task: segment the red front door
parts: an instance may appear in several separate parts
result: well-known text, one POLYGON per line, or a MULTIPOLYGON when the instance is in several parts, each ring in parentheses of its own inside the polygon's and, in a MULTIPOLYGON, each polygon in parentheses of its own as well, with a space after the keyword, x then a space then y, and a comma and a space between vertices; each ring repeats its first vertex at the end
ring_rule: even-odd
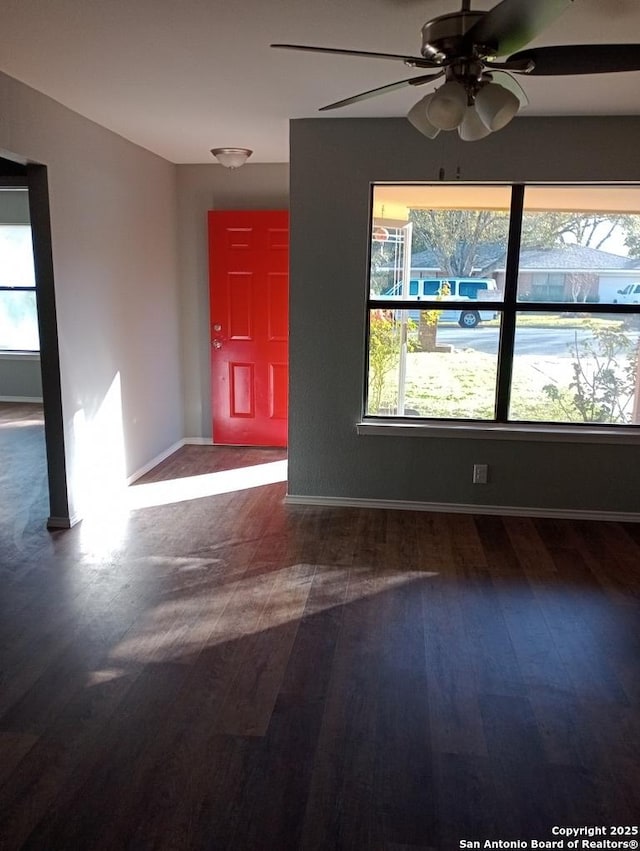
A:
POLYGON ((271 446, 287 446, 288 359, 288 211, 209 211, 209 241, 213 439, 216 444, 271 446))

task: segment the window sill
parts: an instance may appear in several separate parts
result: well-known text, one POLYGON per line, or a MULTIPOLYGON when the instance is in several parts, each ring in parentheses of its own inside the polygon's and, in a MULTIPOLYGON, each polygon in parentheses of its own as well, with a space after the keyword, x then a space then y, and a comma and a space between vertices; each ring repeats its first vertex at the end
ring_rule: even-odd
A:
POLYGON ((534 442, 554 442, 610 444, 640 444, 640 428, 617 427, 610 428, 587 427, 578 429, 570 426, 555 425, 472 423, 455 423, 440 421, 420 422, 399 422, 392 420, 377 419, 360 421, 356 425, 357 435, 396 437, 461 438, 470 439, 515 440, 534 442))
POLYGON ((36 361, 40 361, 40 353, 31 351, 3 350, 0 353, 0 360, 13 360, 36 361))

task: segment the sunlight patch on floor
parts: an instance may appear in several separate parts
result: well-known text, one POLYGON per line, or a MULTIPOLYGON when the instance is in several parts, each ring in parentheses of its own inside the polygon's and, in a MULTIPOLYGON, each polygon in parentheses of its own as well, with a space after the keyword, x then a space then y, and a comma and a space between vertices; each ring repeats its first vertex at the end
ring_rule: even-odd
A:
POLYGON ((166 663, 192 657, 217 645, 241 642, 251 636, 280 629, 304 616, 308 595, 314 581, 320 581, 324 594, 314 596, 312 617, 336 607, 353 605, 370 597, 395 591, 404 586, 414 584, 417 592, 423 583, 437 576, 436 572, 413 569, 387 569, 363 566, 353 567, 297 563, 282 566, 274 570, 245 576, 226 585, 215 579, 216 570, 208 583, 209 568, 203 563, 203 583, 193 589, 189 596, 170 597, 150 607, 135 625, 109 653, 109 670, 116 670, 134 664, 166 663))
POLYGON ((91 562, 96 564, 113 559, 126 545, 129 522, 132 512, 143 509, 163 506, 285 482, 287 478, 287 460, 282 460, 217 472, 129 486, 94 491, 94 498, 86 512, 80 528, 80 546, 85 563, 91 562))
POLYGON ((125 495, 126 505, 129 510, 134 510, 165 505, 234 492, 287 481, 287 459, 268 463, 163 481, 133 485, 127 489, 125 495))

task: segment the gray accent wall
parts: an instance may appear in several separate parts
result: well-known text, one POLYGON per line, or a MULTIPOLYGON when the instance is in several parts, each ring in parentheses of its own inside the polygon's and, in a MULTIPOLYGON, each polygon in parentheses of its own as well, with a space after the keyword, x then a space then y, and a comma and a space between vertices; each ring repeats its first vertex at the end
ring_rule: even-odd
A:
POLYGON ((109 494, 113 494, 121 482, 182 438, 183 428, 176 228, 176 166, 107 130, 10 77, 0 74, 0 155, 26 163, 46 165, 47 170, 62 398, 62 421, 56 424, 57 438, 63 443, 69 517, 76 518, 109 494))
POLYGON ((28 192, 24 189, 5 189, 0 190, 0 224, 29 224, 29 207, 28 192))
POLYGON ((23 355, 0 352, 0 400, 9 400, 42 401, 42 384, 40 370, 40 358, 36 354, 23 355))
POLYGON ((248 164, 234 171, 213 163, 209 165, 178 165, 178 213, 179 269, 181 284, 181 312, 185 429, 185 435, 190 438, 212 438, 210 362, 209 296, 207 212, 214 209, 289 209, 289 164, 248 164))
POLYGON ((291 191, 289 493, 292 497, 397 500, 457 505, 499 506, 585 511, 640 512, 640 445, 523 441, 493 439, 356 435, 356 425, 362 414, 365 367, 365 330, 370 184, 377 181, 398 182, 452 180, 487 182, 640 181, 640 117, 580 118, 518 118, 504 130, 480 142, 462 143, 454 133, 443 133, 433 142, 420 135, 403 119, 303 119, 291 123, 291 191), (490 484, 483 486, 470 484, 473 463, 490 464, 490 484))

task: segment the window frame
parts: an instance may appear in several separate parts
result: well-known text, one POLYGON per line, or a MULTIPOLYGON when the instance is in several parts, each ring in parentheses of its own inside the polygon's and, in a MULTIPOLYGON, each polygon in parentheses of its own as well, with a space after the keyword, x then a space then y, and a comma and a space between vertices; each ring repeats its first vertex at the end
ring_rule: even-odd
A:
MULTIPOLYGON (((525 313, 559 312, 567 302, 518 300, 518 277, 523 219, 525 214, 525 193, 527 186, 554 185, 517 183, 489 184, 475 183, 475 187, 498 185, 511 188, 511 196, 503 297, 490 302, 492 309, 501 315, 497 367, 495 417, 491 419, 455 418, 368 414, 370 317, 373 310, 389 310, 391 306, 405 310, 442 310, 442 301, 428 298, 408 299, 396 302, 371 296, 371 238, 375 187, 386 183, 370 183, 368 246, 367 257, 364 383, 362 416, 357 433, 382 433, 374 426, 399 427, 406 433, 406 426, 412 427, 412 436, 419 436, 419 431, 436 429, 449 436, 462 436, 471 429, 488 437, 503 436, 508 431, 518 435, 542 435, 545 440, 551 435, 591 433, 601 440, 603 434, 612 433, 637 437, 640 441, 640 423, 607 423, 540 421, 521 420, 509 417, 516 336, 517 315, 525 313)), ((571 313, 608 315, 640 315, 640 304, 571 302, 571 313)), ((464 299, 464 308, 486 309, 487 302, 476 299, 464 299)), ((431 186, 431 181, 418 185, 431 186)), ((574 186, 598 185, 582 183, 574 186)), ((573 184, 563 183, 556 185, 569 186, 573 184)))
MULTIPOLYGON (((36 320, 39 336, 39 329, 37 317, 38 308, 37 303, 37 282, 34 278, 34 286, 28 286, 20 285, 14 286, 0 285, 0 293, 5 292, 15 293, 22 292, 33 293, 36 301, 36 320)), ((40 345, 36 348, 4 348, 0 346, 0 354, 5 358, 8 356, 40 356, 40 345)), ((25 228, 29 230, 33 257, 33 234, 30 222, 1 222, 0 227, 25 228)))

